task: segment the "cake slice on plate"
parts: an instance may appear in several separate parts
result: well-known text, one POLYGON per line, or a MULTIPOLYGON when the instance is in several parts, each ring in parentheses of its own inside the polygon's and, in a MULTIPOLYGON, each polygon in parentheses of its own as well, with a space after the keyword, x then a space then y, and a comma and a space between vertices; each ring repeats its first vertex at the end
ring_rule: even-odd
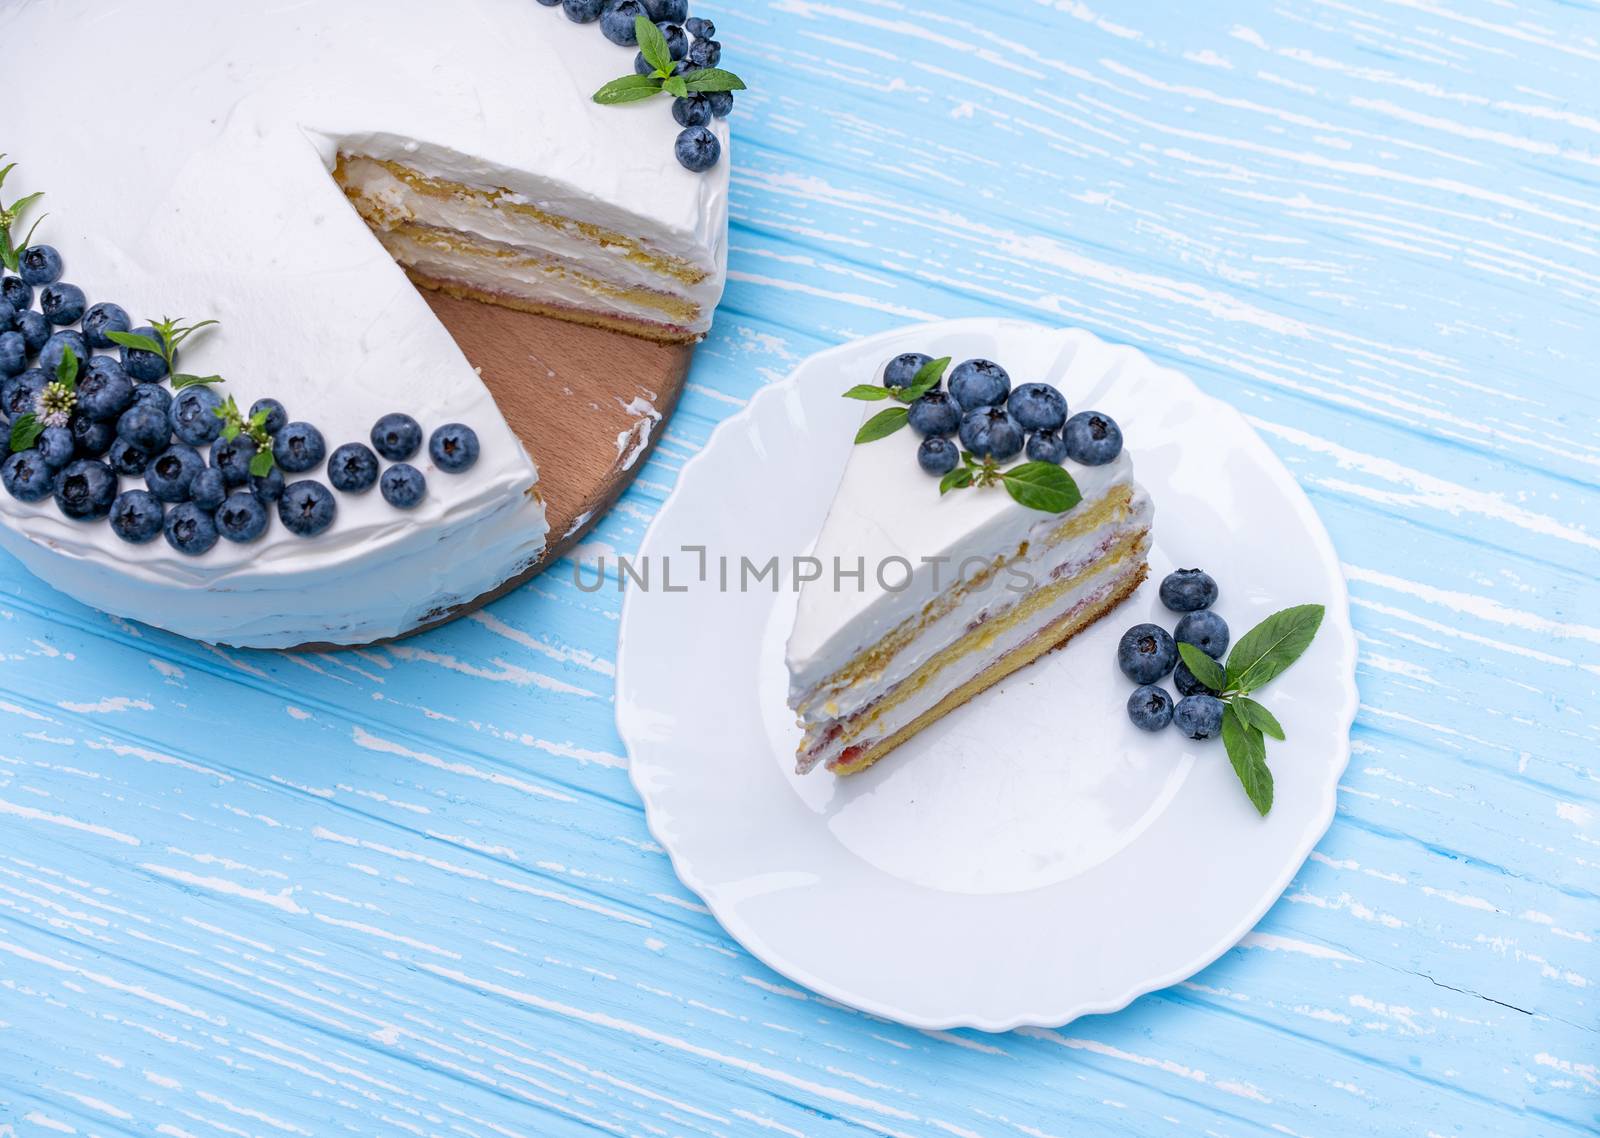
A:
POLYGON ((1092 625, 1135 591, 1147 574, 1153 506, 1137 482, 1114 419, 1074 404, 1073 342, 1043 328, 998 322, 993 336, 930 333, 921 351, 877 361, 877 372, 842 378, 868 409, 814 550, 816 578, 803 585, 787 654, 791 703, 805 732, 797 754, 802 774, 821 764, 841 776, 863 770, 948 713, 1092 625))

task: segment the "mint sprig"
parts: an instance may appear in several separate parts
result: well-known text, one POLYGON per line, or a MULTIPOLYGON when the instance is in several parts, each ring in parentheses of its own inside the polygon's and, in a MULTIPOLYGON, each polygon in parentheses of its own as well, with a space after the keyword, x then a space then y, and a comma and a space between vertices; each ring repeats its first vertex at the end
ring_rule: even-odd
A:
POLYGON ((872 417, 861 428, 854 439, 857 445, 890 436, 908 424, 908 405, 942 384, 945 371, 951 362, 951 356, 929 361, 919 369, 909 385, 903 388, 891 388, 880 385, 863 384, 854 386, 842 394, 844 398, 866 401, 896 400, 904 406, 890 408, 872 417))
POLYGON ((1288 669, 1311 645, 1326 612, 1323 605, 1310 604, 1292 607, 1270 615, 1239 639, 1231 649, 1225 667, 1192 644, 1179 642, 1178 653, 1198 681, 1216 693, 1224 705, 1222 739, 1231 764, 1253 805, 1263 817, 1270 812, 1275 786, 1266 759, 1266 736, 1282 741, 1286 737, 1282 725, 1268 709, 1250 696, 1288 669))
POLYGON ((640 51, 652 71, 646 75, 631 74, 606 83, 592 97, 594 102, 604 105, 617 105, 639 101, 664 93, 680 99, 695 94, 730 92, 747 89, 745 83, 734 73, 718 68, 707 68, 679 74, 666 38, 657 25, 643 15, 635 18, 635 32, 640 51))
POLYGON ((961 464, 944 476, 939 484, 941 497, 951 490, 1002 485, 1013 499, 1025 507, 1049 513, 1065 513, 1081 503, 1081 492, 1075 481, 1067 471, 1055 463, 1036 461, 1025 462, 1009 468, 1002 468, 992 459, 979 460, 969 452, 961 451, 961 464))
POLYGON ((10 451, 14 453, 27 450, 33 447, 39 436, 43 433, 45 426, 32 411, 20 415, 11 423, 8 442, 10 451))
POLYGON ((276 463, 271 437, 265 425, 270 413, 270 409, 264 408, 247 417, 242 413, 233 397, 229 395, 212 413, 223 422, 222 433, 223 440, 232 442, 242 434, 249 438, 256 444, 257 450, 249 465, 250 473, 258 477, 264 477, 271 473, 276 463))
POLYGON ((79 360, 71 346, 65 348, 56 369, 56 379, 42 389, 35 400, 35 410, 21 414, 11 423, 7 440, 9 451, 13 453, 31 449, 46 428, 53 425, 66 426, 76 402, 76 381, 79 371, 79 360))
MULTIPOLYGON (((14 228, 19 225, 26 210, 45 195, 41 191, 18 198, 11 206, 0 205, 0 264, 12 272, 19 271, 21 253, 31 244, 33 236, 44 215, 36 219, 20 242, 13 240, 12 233, 14 228)), ((4 184, 5 179, 18 164, 11 163, 0 169, 0 187, 4 184)), ((0 161, 6 157, 0 154, 0 161)))
POLYGON ((219 322, 212 319, 202 320, 192 325, 184 324, 181 318, 165 318, 150 325, 157 335, 153 337, 133 332, 110 331, 106 333, 109 339, 123 347, 150 352, 161 356, 167 366, 173 390, 177 391, 190 386, 214 384, 224 382, 223 377, 217 375, 199 376, 180 372, 178 368, 178 354, 180 346, 193 335, 210 327, 218 326, 219 322))

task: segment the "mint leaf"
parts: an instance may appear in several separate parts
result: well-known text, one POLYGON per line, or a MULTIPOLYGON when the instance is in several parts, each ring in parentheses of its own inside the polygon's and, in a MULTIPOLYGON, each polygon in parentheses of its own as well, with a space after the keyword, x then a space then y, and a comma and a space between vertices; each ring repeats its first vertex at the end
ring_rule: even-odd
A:
POLYGON ((970 487, 973 482, 973 469, 967 466, 959 466, 943 476, 939 488, 941 496, 953 489, 970 487))
POLYGON ((729 92, 747 89, 745 84, 736 74, 719 68, 707 68, 690 72, 683 77, 690 92, 697 93, 729 92))
POLYGON ((1063 513, 1075 507, 1081 500, 1081 493, 1072 476, 1057 464, 1045 462, 1028 462, 1000 473, 1000 477, 1010 495, 1023 506, 1049 513, 1063 513))
POLYGON ((898 431, 907 424, 908 410, 902 406, 896 406, 885 410, 875 415, 860 428, 854 440, 857 445, 881 439, 898 431))
POLYGON ((44 425, 33 412, 29 412, 21 415, 11 423, 9 438, 9 448, 12 453, 31 449, 44 429, 44 425))
POLYGON ((148 336, 132 332, 108 331, 105 335, 118 345, 131 349, 145 351, 164 356, 164 350, 161 344, 148 336))
POLYGON ((1227 689, 1227 678, 1224 668, 1197 646, 1180 641, 1177 646, 1179 654, 1184 662, 1199 681, 1207 687, 1218 693, 1227 689))
POLYGON ((1273 714, 1264 706, 1258 702, 1245 696, 1236 696, 1230 702, 1244 723, 1279 741, 1283 741, 1286 737, 1283 729, 1273 714))
POLYGON ((945 370, 951 362, 951 357, 944 357, 930 362, 919 369, 909 386, 896 393, 896 398, 905 403, 910 404, 937 387, 942 383, 945 370))
POLYGON ((592 96, 594 102, 604 105, 615 105, 651 98, 662 90, 662 81, 659 77, 631 75, 608 82, 592 96))
POLYGON ((250 474, 256 477, 265 477, 270 474, 275 464, 275 455, 271 449, 260 449, 252 458, 249 464, 250 474))
POLYGON ((890 398, 891 394, 889 390, 881 386, 862 384, 853 387, 842 395, 846 398, 867 401, 880 401, 890 398))
POLYGON ((64 349, 56 370, 56 381, 70 391, 74 390, 79 369, 79 364, 75 351, 69 346, 64 349))
POLYGON ((636 38, 641 52, 648 63, 659 73, 670 76, 674 67, 667 39, 658 26, 645 16, 638 16, 635 20, 636 38))
POLYGON ((1274 787, 1272 774, 1266 763, 1264 739, 1260 730, 1243 722, 1231 703, 1224 710, 1222 725, 1222 737, 1230 762, 1246 793, 1261 816, 1267 815, 1272 808, 1274 787))
POLYGON ((172 376, 171 385, 174 391, 180 390, 191 386, 215 384, 225 382, 223 377, 215 375, 202 377, 188 374, 177 374, 172 376))
POLYGON ((686 98, 690 93, 685 79, 680 76, 673 76, 663 81, 662 86, 663 90, 676 98, 686 98))
POLYGON ((1322 605, 1295 606, 1271 615, 1243 636, 1233 647, 1228 657, 1227 674, 1229 686, 1248 693, 1263 687, 1293 664, 1309 646, 1320 626, 1325 611, 1322 605))

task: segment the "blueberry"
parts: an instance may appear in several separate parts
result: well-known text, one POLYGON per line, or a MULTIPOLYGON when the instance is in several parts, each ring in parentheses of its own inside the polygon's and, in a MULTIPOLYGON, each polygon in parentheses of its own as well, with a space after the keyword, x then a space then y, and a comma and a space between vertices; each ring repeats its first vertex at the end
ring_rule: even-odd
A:
POLYGON ((562 6, 567 17, 575 22, 584 23, 592 22, 600 18, 602 10, 605 5, 605 0, 562 0, 562 6))
POLYGON ((35 368, 4 380, 0 385, 0 412, 13 419, 19 415, 34 411, 38 394, 50 381, 42 370, 35 368))
POLYGON ((692 172, 699 173, 710 169, 717 164, 721 153, 721 144, 714 134, 705 126, 687 127, 678 135, 675 145, 675 153, 680 165, 692 172))
POLYGON ((309 423, 294 422, 286 425, 273 436, 272 450, 277 463, 285 472, 300 473, 311 470, 322 462, 326 454, 326 444, 320 431, 309 423))
POLYGON ((35 448, 10 454, 0 465, 0 481, 13 497, 24 502, 36 502, 50 495, 57 474, 35 448))
POLYGON ((1230 635, 1228 625, 1222 617, 1210 610, 1199 610, 1187 614, 1179 620, 1174 635, 1178 642, 1193 644, 1214 659, 1221 659, 1228 646, 1230 635))
POLYGON ((370 436, 373 449, 380 455, 391 461, 406 461, 415 455, 421 446, 423 435, 420 424, 411 416, 399 413, 391 413, 380 419, 373 427, 370 436))
POLYGON ((1173 711, 1173 720, 1179 730, 1190 739, 1201 740, 1213 738, 1220 734, 1224 706, 1218 698, 1205 694, 1193 694, 1185 697, 1179 701, 1173 711))
POLYGON ((893 390, 903 389, 911 386, 920 370, 933 360, 923 353, 908 352, 895 356, 884 365, 882 383, 884 387, 893 390))
POLYGON ((110 513, 110 527, 115 534, 124 541, 134 544, 143 544, 155 539, 163 530, 165 506, 146 490, 134 489, 119 494, 114 501, 110 513))
POLYGON ((7 331, 0 334, 0 376, 7 377, 15 376, 26 370, 28 352, 25 338, 20 331, 7 331))
POLYGON ((223 504, 228 492, 228 486, 222 471, 212 467, 207 467, 194 478, 190 485, 190 500, 203 510, 214 511, 223 504))
POLYGON ((1028 460, 1060 464, 1067 458, 1067 452, 1063 435, 1058 431, 1036 431, 1029 435, 1025 450, 1028 460))
POLYGON ((537 0, 542 6, 551 7, 555 7, 561 4, 562 0, 537 0))
POLYGON ((258 450, 257 444, 248 436, 242 434, 231 440, 220 439, 213 444, 210 453, 210 465, 221 472, 228 488, 246 485, 250 477, 250 465, 258 450))
POLYGON ((1164 578, 1159 587, 1159 596, 1164 605, 1171 611, 1186 613, 1210 608, 1218 598, 1219 592, 1218 585, 1210 575, 1198 568, 1176 569, 1164 578))
POLYGON ((55 248, 47 245, 31 246, 24 250, 20 259, 20 277, 26 283, 35 287, 54 283, 60 279, 64 268, 62 258, 55 248))
POLYGON ((429 453, 436 466, 445 473, 460 474, 471 468, 479 458, 480 448, 478 437, 473 429, 461 423, 450 423, 437 428, 430 438, 429 453))
POLYGON ((716 30, 713 20, 696 17, 690 17, 683 21, 686 31, 693 37, 697 39, 710 39, 715 38, 716 30))
POLYGON ((40 311, 50 323, 59 326, 73 325, 83 317, 87 304, 87 299, 82 289, 72 284, 56 283, 45 286, 40 293, 40 311))
POLYGON ((600 18, 602 34, 610 41, 621 46, 631 46, 637 43, 635 19, 647 15, 644 6, 639 0, 608 0, 600 18))
POLYGON ((288 485, 278 503, 278 512, 281 521, 291 532, 303 537, 316 536, 330 527, 335 519, 337 508, 333 495, 325 486, 313 480, 303 480, 288 485))
POLYGON ((33 311, 20 312, 17 323, 17 329, 23 337, 28 352, 35 355, 41 351, 51 335, 51 327, 41 314, 33 311))
POLYGON ((57 477, 55 487, 55 502, 65 516, 75 520, 92 520, 106 517, 117 494, 118 480, 116 473, 106 463, 93 459, 78 459, 66 466, 57 477))
MULTIPOLYGON (((167 365, 162 356, 156 353, 138 349, 131 349, 125 346, 120 348, 120 358, 123 366, 129 377, 136 382, 146 383, 158 381, 167 374, 167 365)), ((133 329, 134 334, 144 336, 158 343, 160 341, 154 329, 148 326, 133 329)))
POLYGON ((1058 431, 1066 421, 1068 409, 1066 400, 1054 387, 1043 383, 1026 383, 1013 390, 1008 401, 1008 409, 1019 424, 1029 431, 1058 431))
POLYGON ((659 23, 683 24, 688 14, 688 0, 643 0, 650 20, 659 23))
POLYGON ((0 298, 0 332, 7 332, 15 329, 19 313, 17 309, 7 300, 0 298))
POLYGON ((928 437, 953 435, 959 428, 962 416, 959 409, 946 392, 935 390, 927 393, 912 403, 908 410, 908 421, 910 426, 919 433, 928 437))
POLYGON ((259 501, 268 506, 281 498, 285 484, 284 474, 275 464, 266 475, 251 475, 249 482, 249 489, 259 501))
POLYGON ((408 463, 397 463, 384 470, 380 479, 380 493, 389 504, 400 509, 410 509, 420 504, 426 493, 426 482, 421 472, 408 463))
POLYGON ((648 76, 655 73, 655 68, 649 63, 642 51, 635 54, 634 69, 635 74, 643 76, 648 76))
POLYGON ((146 406, 155 410, 164 418, 169 415, 172 401, 172 397, 165 387, 151 383, 140 383, 135 385, 133 402, 133 406, 146 406))
POLYGON ((735 97, 733 92, 706 92, 703 97, 707 99, 715 118, 727 118, 733 110, 735 97))
POLYGON ((191 501, 181 503, 172 508, 166 515, 163 530, 167 542, 178 552, 191 556, 200 556, 207 552, 216 544, 218 533, 212 514, 191 501))
POLYGON ((90 360, 89 365, 77 382, 77 409, 93 419, 104 421, 115 420, 134 403, 134 388, 115 358, 110 356, 97 356, 90 360))
POLYGON ((110 421, 96 420, 81 412, 75 412, 70 419, 68 428, 73 436, 79 458, 98 458, 106 454, 114 443, 117 435, 116 424, 110 421))
POLYGON ((1023 432, 1006 410, 998 406, 986 406, 966 412, 962 417, 959 428, 959 435, 962 446, 978 458, 1002 461, 1013 457, 1022 450, 1024 443, 1023 432))
POLYGON ((180 440, 192 446, 204 446, 216 440, 222 434, 223 422, 216 413, 223 405, 223 399, 209 386, 189 386, 180 391, 173 399, 168 415, 172 431, 180 440))
POLYGON ((240 489, 231 493, 214 515, 216 530, 223 539, 237 543, 243 543, 255 540, 263 534, 268 526, 269 518, 266 508, 251 491, 240 489))
POLYGON ((701 37, 695 40, 689 47, 687 58, 688 62, 694 66, 702 68, 715 68, 720 62, 722 50, 720 43, 713 39, 701 37))
POLYGON ((917 456, 919 464, 923 470, 932 475, 942 476, 948 473, 958 465, 960 460, 959 448, 947 438, 934 436, 925 438, 919 447, 917 456))
POLYGON ((1010 379, 1008 374, 999 364, 983 359, 970 359, 956 366, 950 375, 949 388, 951 395, 965 412, 982 407, 1004 404, 1010 391, 1010 379))
POLYGON ((1154 732, 1167 728, 1173 717, 1174 706, 1172 698, 1166 690, 1158 685, 1148 684, 1135 689, 1127 701, 1127 712, 1134 725, 1142 730, 1154 732))
POLYGON ((1082 465, 1091 466, 1103 465, 1114 461, 1121 452, 1123 443, 1120 428, 1110 417, 1096 412, 1086 411, 1074 415, 1067 421, 1064 432, 1069 457, 1082 465))
POLYGON ((705 126, 711 122, 713 117, 710 106, 703 96, 693 94, 685 98, 675 99, 672 106, 672 113, 675 120, 682 127, 705 126))
POLYGON ((152 406, 135 403, 116 420, 115 434, 153 454, 165 449, 171 436, 171 430, 167 415, 163 414, 152 406))
POLYGON ((1124 674, 1137 684, 1153 684, 1170 673, 1180 658, 1173 637, 1158 625, 1145 623, 1131 627, 1122 637, 1117 648, 1117 664, 1124 674))
POLYGON ((180 443, 169 447, 150 462, 145 473, 147 486, 153 495, 164 502, 175 503, 189 499, 192 482, 207 466, 195 447, 180 443))
POLYGON ((274 435, 288 423, 287 414, 283 404, 274 398, 264 397, 255 401, 250 407, 249 416, 252 420, 263 411, 268 412, 262 426, 269 435, 274 435))
POLYGON ((1199 680, 1185 662, 1180 659, 1173 672, 1173 682, 1181 697, 1201 693, 1212 695, 1219 695, 1218 691, 1207 686, 1199 680))
POLYGON ((131 328, 131 319, 125 309, 113 303, 101 302, 89 308, 82 321, 82 330, 91 346, 97 348, 112 348, 114 344, 107 334, 111 332, 129 332, 131 328))
POLYGON ((81 334, 75 330, 68 329, 53 332, 38 354, 37 366, 53 379, 57 376, 60 364, 68 350, 73 353, 81 369, 89 358, 89 350, 81 334))
POLYGON ((672 60, 682 60, 686 58, 690 44, 688 36, 682 26, 675 22, 657 19, 657 25, 667 42, 669 55, 672 60))
POLYGON ((35 448, 47 465, 53 468, 61 468, 68 464, 76 455, 77 442, 68 427, 47 427, 40 434, 35 443, 35 448))
POLYGON ((330 457, 327 471, 329 480, 335 489, 348 493, 360 493, 370 490, 377 480, 379 471, 378 459, 371 449, 361 443, 348 443, 337 448, 330 457))
POLYGON ((111 444, 106 458, 119 474, 131 477, 143 476, 148 467, 151 455, 148 451, 124 439, 117 438, 111 444))
POLYGON ((31 308, 34 292, 33 287, 19 277, 7 276, 0 283, 0 298, 11 304, 18 314, 31 308))

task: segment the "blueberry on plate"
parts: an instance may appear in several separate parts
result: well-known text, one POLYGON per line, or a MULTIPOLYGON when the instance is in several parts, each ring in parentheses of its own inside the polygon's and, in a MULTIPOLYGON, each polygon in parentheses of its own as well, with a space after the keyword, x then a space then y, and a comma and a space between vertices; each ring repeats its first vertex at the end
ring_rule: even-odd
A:
POLYGON ((109 421, 93 419, 79 411, 70 416, 68 428, 73 436, 79 458, 98 458, 106 454, 113 445, 117 436, 116 423, 109 421))
POLYGON ((689 47, 687 58, 688 62, 698 68, 716 68, 720 62, 722 51, 721 45, 718 41, 708 38, 697 38, 689 47))
POLYGON ((895 356, 884 365, 882 383, 884 387, 893 390, 900 390, 911 386, 920 370, 933 360, 923 353, 909 352, 895 356))
POLYGON ((257 444, 249 436, 242 434, 232 440, 218 439, 212 446, 210 453, 210 465, 221 472, 229 489, 246 485, 250 477, 250 465, 258 451, 257 444))
POLYGON ((562 0, 562 6, 567 17, 575 22, 588 23, 598 20, 605 5, 605 0, 562 0))
POLYGON ((446 473, 459 474, 471 468, 479 458, 480 448, 478 437, 473 429, 461 423, 450 423, 437 428, 430 437, 429 450, 430 456, 437 467, 446 473))
POLYGON ((1086 411, 1074 415, 1067 421, 1064 432, 1069 457, 1082 465, 1091 466, 1103 465, 1114 461, 1121 452, 1123 444, 1121 430, 1113 419, 1098 412, 1086 411))
POLYGON ((258 539, 266 530, 269 520, 266 507, 251 491, 240 489, 229 494, 222 506, 215 511, 214 522, 218 535, 226 540, 237 543, 249 542, 258 539))
POLYGON ((726 118, 731 114, 734 107, 735 97, 733 92, 707 92, 704 96, 708 101, 715 118, 726 118))
POLYGON ((371 449, 360 443, 348 443, 336 448, 329 459, 327 472, 329 480, 335 489, 347 493, 362 493, 371 489, 378 479, 379 469, 378 459, 371 449))
POLYGON ((61 256, 54 247, 46 245, 34 245, 24 250, 21 256, 19 272, 22 280, 29 285, 36 287, 51 284, 60 279, 64 268, 61 256))
POLYGON ((188 556, 199 556, 209 551, 218 541, 218 533, 212 514, 190 500, 176 505, 166 514, 163 530, 167 542, 177 551, 188 556))
POLYGON ((410 509, 420 504, 426 493, 426 482, 421 472, 408 463, 397 463, 384 470, 379 482, 381 494, 390 505, 400 509, 410 509))
POLYGON ((334 496, 325 486, 314 480, 302 480, 287 485, 277 505, 280 520, 289 531, 303 537, 313 537, 327 530, 335 520, 337 508, 334 496))
POLYGON ((90 307, 83 316, 81 328, 90 346, 96 348, 110 348, 115 346, 107 333, 131 331, 131 317, 121 306, 108 302, 100 302, 90 307))
POLYGON ((154 383, 136 383, 134 391, 133 406, 149 406, 165 418, 169 415, 172 397, 166 388, 154 383))
POLYGON ((1173 672, 1173 682, 1181 697, 1196 694, 1220 695, 1218 691, 1207 686, 1199 680, 1185 662, 1180 659, 1173 672))
POLYGON ((118 480, 116 473, 106 463, 93 459, 77 459, 63 468, 55 480, 55 501, 62 514, 74 520, 92 520, 106 517, 117 494, 118 480))
POLYGON ((672 105, 672 113, 675 120, 682 127, 704 126, 710 123, 713 117, 710 105, 702 95, 692 94, 688 97, 675 99, 672 105))
POLYGON ((190 485, 190 500, 203 510, 214 511, 222 505, 228 494, 228 486, 223 472, 215 467, 208 467, 196 476, 190 485))
POLYGON ((370 436, 372 447, 379 455, 393 462, 406 461, 413 457, 422 445, 423 433, 420 424, 411 416, 401 413, 392 413, 382 417, 373 427, 370 436))
POLYGON ((252 420, 261 412, 266 411, 266 417, 263 422, 263 426, 268 435, 274 435, 288 423, 287 414, 283 404, 274 398, 264 397, 255 401, 250 407, 249 416, 252 420))
POLYGON ((721 144, 714 134, 705 126, 688 127, 678 135, 675 145, 675 154, 680 165, 692 172, 699 173, 710 169, 717 164, 721 153, 721 144))
POLYGON ((10 419, 34 411, 38 395, 50 381, 41 369, 35 368, 4 380, 0 385, 0 410, 10 419))
POLYGON ((0 377, 9 377, 21 374, 27 367, 28 352, 25 338, 21 332, 12 330, 0 333, 0 377))
POLYGON ((1117 652, 1117 664, 1124 674, 1137 684, 1147 685, 1155 683, 1172 671, 1179 658, 1177 648, 1172 636, 1157 624, 1143 623, 1132 627, 1124 633, 1119 642, 1117 652))
POLYGON ((967 412, 962 417, 959 429, 959 435, 962 446, 978 458, 1005 461, 1020 453, 1024 445, 1024 435, 1021 429, 1002 406, 984 406, 967 412))
POLYGON ((1132 723, 1142 730, 1153 732, 1164 730, 1172 720, 1174 709, 1173 697, 1163 688, 1153 683, 1137 687, 1127 700, 1127 712, 1132 723))
POLYGON ((1023 384, 1014 389, 1010 395, 1007 405, 1013 417, 1026 431, 1058 431, 1066 421, 1068 408, 1065 398, 1053 387, 1047 384, 1034 382, 1023 384))
POLYGON ((52 426, 44 429, 35 442, 35 448, 47 465, 54 469, 58 469, 67 465, 77 454, 77 443, 69 427, 52 426))
POLYGON ((63 329, 50 335, 38 354, 37 366, 43 370, 53 379, 57 376, 59 366, 68 350, 71 350, 81 367, 89 358, 89 351, 83 337, 77 330, 63 329))
POLYGON ((1184 697, 1179 701, 1173 711, 1173 722, 1184 735, 1193 740, 1204 740, 1213 738, 1220 734, 1224 706, 1220 700, 1208 694, 1197 694, 1184 697))
POLYGON ((1066 444, 1060 431, 1036 431, 1028 436, 1025 452, 1028 460, 1060 464, 1067 458, 1066 444))
POLYGON ((960 427, 962 416, 959 408, 946 392, 935 390, 927 393, 912 403, 908 410, 908 421, 912 429, 927 437, 954 435, 960 427))
POLYGON ((641 0, 608 0, 600 18, 602 34, 610 41, 621 46, 634 46, 637 42, 634 20, 647 14, 641 0))
POLYGON ((50 467, 35 448, 10 454, 0 465, 0 480, 7 492, 19 501, 36 502, 50 495, 57 472, 50 467))
POLYGON ((116 420, 115 436, 125 439, 152 454, 158 453, 166 448, 171 435, 171 430, 168 416, 151 405, 136 402, 116 420))
POLYGON ((149 452, 125 439, 117 438, 110 445, 107 460, 119 474, 131 477, 143 476, 148 467, 151 456, 149 452))
MULTIPOLYGON (((142 383, 149 383, 158 381, 166 375, 168 370, 167 365, 163 357, 157 353, 123 346, 120 349, 120 360, 130 379, 142 383)), ((140 335, 159 343, 160 341, 154 329, 148 326, 143 326, 132 330, 134 334, 140 335)))
POLYGON ((124 541, 133 544, 143 544, 153 540, 163 532, 165 506, 147 490, 133 489, 119 494, 113 503, 110 513, 110 526, 114 534, 124 541))
POLYGON ((1185 613, 1208 609, 1215 603, 1219 594, 1218 585, 1209 574, 1197 568, 1180 568, 1168 574, 1159 585, 1159 596, 1164 605, 1171 611, 1185 613))
POLYGON ((63 327, 77 323, 83 316, 88 303, 82 288, 72 284, 56 283, 45 286, 40 293, 40 311, 49 323, 63 327))
POLYGON ((1221 659, 1228 646, 1230 634, 1226 621, 1212 610, 1199 610, 1187 614, 1179 620, 1174 633, 1175 639, 1179 642, 1188 643, 1198 647, 1213 659, 1221 659))
POLYGON ((102 355, 93 357, 77 380, 77 408, 93 419, 105 421, 115 420, 134 403, 134 386, 114 357, 102 355))
POLYGON ((688 17, 688 0, 643 0, 651 21, 659 23, 670 23, 676 25, 682 25, 688 17))
POLYGON ((147 487, 153 495, 164 502, 175 503, 189 499, 192 482, 207 466, 195 447, 180 443, 170 447, 158 455, 148 464, 145 473, 147 487))
POLYGON ((209 386, 189 386, 180 391, 173 399, 168 415, 171 430, 183 442, 193 446, 205 446, 216 440, 222 434, 223 422, 217 413, 223 406, 223 399, 209 386))
POLYGON ((18 315, 17 330, 22 334, 28 353, 36 355, 41 351, 51 335, 51 327, 40 313, 33 311, 24 311, 18 315))
POLYGON ((713 39, 716 34, 716 28, 713 20, 697 17, 688 17, 683 22, 687 32, 696 39, 713 39))
POLYGON ((320 431, 309 423, 301 422, 291 422, 280 429, 273 437, 272 450, 277 463, 285 472, 300 473, 311 470, 321 463, 326 455, 326 444, 320 431))
POLYGON ((16 312, 20 314, 31 307, 34 294, 33 287, 21 278, 16 276, 6 276, 0 283, 0 298, 11 304, 16 312))
POLYGON ((986 359, 969 359, 956 366, 949 377, 949 392, 964 412, 1005 403, 1010 391, 1010 377, 1000 365, 986 359))
POLYGON ((285 479, 281 470, 276 465, 265 475, 251 475, 249 482, 250 492, 265 505, 273 504, 281 498, 285 485, 285 479))
POLYGON ((959 448, 947 438, 934 436, 923 439, 918 449, 917 457, 920 466, 927 473, 941 477, 954 469, 959 464, 960 458, 959 448))

